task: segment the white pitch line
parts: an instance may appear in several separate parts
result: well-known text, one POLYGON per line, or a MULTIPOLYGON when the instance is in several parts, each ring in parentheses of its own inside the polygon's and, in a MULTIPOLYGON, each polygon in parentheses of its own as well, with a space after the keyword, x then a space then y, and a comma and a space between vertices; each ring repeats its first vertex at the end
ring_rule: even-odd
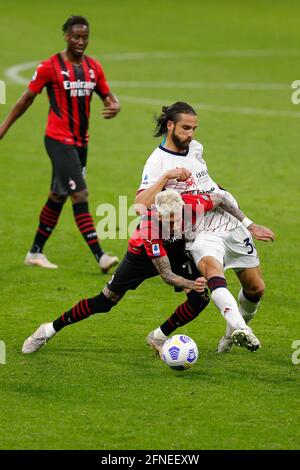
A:
MULTIPOLYGON (((105 59, 112 60, 128 60, 161 59, 211 57, 248 57, 300 56, 299 50, 278 50, 251 50, 245 51, 235 50, 213 51, 193 51, 181 53, 173 52, 151 52, 108 54, 101 56, 105 59)), ((114 87, 125 88, 141 88, 156 89, 160 88, 169 89, 190 89, 194 88, 244 90, 285 90, 289 89, 289 84, 279 83, 245 83, 183 82, 150 82, 136 81, 132 82, 124 81, 116 81, 111 83, 114 87)), ((271 109, 265 109, 245 107, 220 106, 200 103, 194 106, 200 109, 211 111, 225 113, 233 113, 279 117, 285 117, 300 118, 300 112, 283 111, 279 111, 271 109)), ((5 70, 6 77, 14 83, 19 84, 26 85, 29 80, 21 76, 21 72, 36 67, 38 61, 34 61, 21 64, 17 64, 5 70)), ((122 99, 126 102, 141 104, 157 105, 164 104, 161 100, 157 100, 140 97, 123 96, 122 99)))
POLYGON ((127 60, 164 59, 177 59, 210 58, 214 58, 218 57, 223 58, 256 58, 300 56, 300 51, 297 49, 268 49, 264 50, 231 50, 209 51, 193 51, 171 52, 165 51, 135 52, 104 54, 100 57, 105 60, 127 60))
MULTIPOLYGON (((197 103, 192 106, 201 110, 224 113, 230 113, 250 115, 258 115, 274 117, 283 117, 300 118, 300 112, 280 111, 280 110, 256 108, 244 107, 220 106, 207 104, 197 103)), ((145 98, 141 97, 123 96, 119 96, 121 101, 135 104, 150 105, 159 105, 157 106, 165 105, 168 100, 152 99, 145 98)))
MULTIPOLYGON (((176 52, 160 51, 138 52, 129 52, 105 54, 101 55, 101 60, 118 61, 156 59, 161 60, 174 59, 211 58, 249 58, 296 57, 300 57, 300 49, 260 49, 258 50, 232 50, 210 51, 190 51, 176 52)), ((13 82, 19 84, 27 84, 28 80, 22 77, 20 73, 25 70, 35 67, 39 62, 29 62, 15 65, 5 70, 5 75, 13 82)), ((234 87, 227 83, 226 87, 234 89, 234 87)), ((277 84, 269 84, 271 85, 275 85, 275 90, 277 84)), ((278 84, 278 86, 285 86, 282 84, 278 84)))
POLYGON ((166 81, 162 82, 154 81, 110 81, 111 86, 118 88, 136 88, 155 89, 159 88, 172 89, 214 89, 249 90, 290 90, 292 84, 288 83, 251 83, 219 82, 178 82, 166 81))
MULTIPOLYGON (((177 82, 167 81, 163 82, 147 81, 110 81, 111 86, 118 88, 136 88, 155 89, 159 88, 172 89, 217 89, 240 90, 286 90, 290 89, 290 84, 278 83, 234 83, 229 82, 225 83, 209 82, 177 82)), ((23 85, 27 85, 30 80, 21 76, 21 72, 30 69, 35 68, 38 63, 36 60, 35 62, 31 62, 15 65, 5 70, 6 77, 14 83, 23 85)))
POLYGON ((16 84, 21 84, 23 85, 28 83, 30 79, 26 79, 24 78, 19 74, 23 71, 34 68, 37 66, 38 62, 37 61, 34 61, 25 63, 19 64, 17 64, 9 68, 4 71, 6 77, 16 84))

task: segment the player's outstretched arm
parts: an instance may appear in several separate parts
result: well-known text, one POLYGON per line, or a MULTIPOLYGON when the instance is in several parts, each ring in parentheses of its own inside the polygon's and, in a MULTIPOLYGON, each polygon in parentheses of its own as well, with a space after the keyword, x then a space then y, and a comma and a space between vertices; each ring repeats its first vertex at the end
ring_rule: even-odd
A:
POLYGON ((35 99, 36 93, 35 93, 28 89, 23 94, 15 104, 4 121, 0 126, 0 139, 2 139, 8 130, 15 121, 28 109, 35 99))
POLYGON ((189 289, 194 290, 198 292, 203 292, 206 285, 206 281, 204 277, 200 277, 195 280, 189 280, 175 274, 172 271, 169 259, 167 256, 161 256, 163 257, 151 258, 154 265, 161 277, 166 283, 171 285, 183 289, 189 289))
POLYGON ((214 207, 221 207, 225 211, 229 213, 240 221, 248 229, 251 234, 256 240, 267 241, 274 241, 275 237, 274 233, 268 228, 263 226, 257 225, 247 218, 244 213, 227 198, 220 194, 210 194, 210 197, 213 203, 214 207))
POLYGON ((102 112, 102 116, 106 119, 110 119, 113 118, 120 112, 121 108, 121 106, 118 99, 113 93, 109 92, 109 94, 103 99, 104 107, 102 112))

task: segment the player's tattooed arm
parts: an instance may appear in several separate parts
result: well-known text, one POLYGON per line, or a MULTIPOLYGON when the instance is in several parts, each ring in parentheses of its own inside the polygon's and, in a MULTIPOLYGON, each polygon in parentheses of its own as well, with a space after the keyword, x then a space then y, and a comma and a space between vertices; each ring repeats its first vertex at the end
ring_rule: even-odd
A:
POLYGON ((194 290, 198 292, 203 292, 206 284, 206 280, 202 277, 200 277, 195 280, 189 280, 177 275, 172 271, 171 267, 170 262, 167 256, 161 256, 163 257, 151 258, 154 265, 161 277, 166 283, 179 288, 185 289, 189 289, 194 290))
POLYGON ((260 225, 256 224, 246 217, 244 213, 228 199, 220 194, 210 194, 210 197, 215 207, 220 207, 245 225, 249 231, 256 240, 267 241, 275 241, 275 236, 271 229, 260 225))
POLYGON ((211 200, 212 200, 214 206, 213 208, 219 207, 233 216, 238 220, 241 222, 245 217, 245 214, 227 198, 220 194, 213 194, 213 193, 209 195, 211 200))

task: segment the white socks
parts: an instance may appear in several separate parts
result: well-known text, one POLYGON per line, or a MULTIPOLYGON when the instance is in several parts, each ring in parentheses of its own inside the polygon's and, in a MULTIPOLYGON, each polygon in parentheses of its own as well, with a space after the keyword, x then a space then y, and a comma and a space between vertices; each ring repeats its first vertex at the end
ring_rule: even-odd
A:
POLYGON ((256 303, 251 302, 247 299, 243 293, 243 289, 241 289, 238 296, 239 306, 239 310, 245 321, 247 323, 253 318, 259 308, 260 302, 256 303))
POLYGON ((53 337, 56 333, 56 332, 53 327, 53 323, 48 323, 45 327, 45 332, 48 339, 49 337, 49 339, 53 337))
POLYGON ((246 328, 247 326, 244 319, 241 314, 238 307, 237 303, 235 299, 228 289, 224 287, 220 287, 212 291, 211 298, 216 306, 220 311, 227 323, 226 335, 237 329, 246 328))

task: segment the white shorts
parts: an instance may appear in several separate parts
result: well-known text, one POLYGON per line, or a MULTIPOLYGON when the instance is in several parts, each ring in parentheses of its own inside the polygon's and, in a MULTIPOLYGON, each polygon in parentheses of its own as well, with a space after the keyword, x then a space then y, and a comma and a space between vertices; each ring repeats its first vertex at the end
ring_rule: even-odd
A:
POLYGON ((202 258, 206 256, 211 256, 216 258, 224 268, 224 270, 232 268, 238 271, 245 268, 250 268, 259 266, 259 258, 250 232, 242 225, 230 231, 224 232, 213 232, 203 231, 198 234, 195 240, 186 243, 186 248, 190 253, 197 267, 202 258))

